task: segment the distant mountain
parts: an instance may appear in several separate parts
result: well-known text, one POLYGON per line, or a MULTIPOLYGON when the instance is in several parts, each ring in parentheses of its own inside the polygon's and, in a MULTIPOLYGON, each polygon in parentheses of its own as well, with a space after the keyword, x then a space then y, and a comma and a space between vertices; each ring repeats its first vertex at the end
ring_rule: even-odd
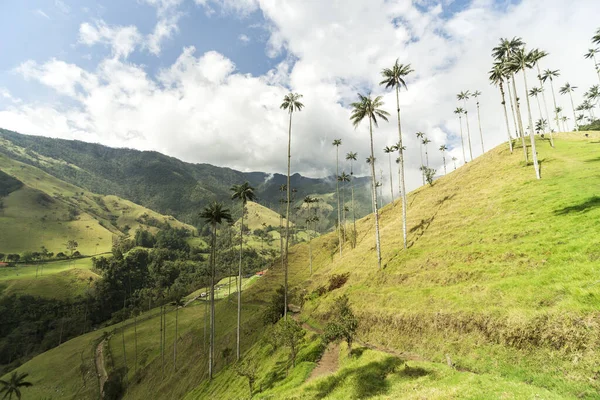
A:
MULTIPOLYGON (((154 151, 141 151, 129 149, 118 149, 92 143, 25 135, 0 128, 0 153, 10 158, 39 168, 47 173, 67 182, 95 193, 118 196, 166 215, 171 215, 187 223, 202 225, 196 216, 205 205, 214 200, 229 202, 231 197, 230 186, 248 181, 255 188, 261 204, 278 211, 282 195, 278 188, 287 181, 285 175, 260 172, 246 173, 227 168, 204 164, 187 163, 154 151)), ((291 178, 291 186, 298 191, 294 196, 294 206, 298 206, 306 195, 317 195, 333 207, 336 203, 335 191, 337 186, 334 177, 322 179, 307 178, 295 173, 291 178)), ((370 212, 369 177, 355 178, 356 217, 361 217, 370 212)), ((329 227, 334 225, 336 217, 336 208, 332 207, 323 224, 329 227)), ((346 207, 351 208, 349 185, 346 196, 346 207)))

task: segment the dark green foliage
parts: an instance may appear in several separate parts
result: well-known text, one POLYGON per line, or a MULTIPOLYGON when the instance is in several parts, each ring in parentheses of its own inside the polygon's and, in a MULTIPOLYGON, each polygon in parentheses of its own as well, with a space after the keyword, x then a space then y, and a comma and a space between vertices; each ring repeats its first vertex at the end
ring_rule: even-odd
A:
POLYGON ((15 178, 7 174, 0 170, 0 197, 8 196, 11 193, 19 189, 23 186, 23 183, 15 178))
POLYGON ((349 304, 349 300, 346 294, 341 297, 337 298, 331 312, 332 318, 325 328, 323 336, 325 342, 329 342, 337 340, 347 340, 349 352, 358 327, 358 321, 353 312, 349 304))
POLYGON ((103 389, 104 393, 104 399, 109 400, 119 400, 123 397, 126 388, 124 382, 124 378, 126 374, 125 368, 120 368, 109 375, 107 380, 104 385, 103 389))
POLYGON ((3 399, 9 398, 8 400, 12 399, 13 394, 19 400, 22 398, 22 394, 21 389, 25 387, 29 387, 33 386, 33 384, 24 380, 30 374, 26 373, 20 373, 20 374, 15 371, 12 374, 9 380, 0 380, 0 395, 4 394, 3 399))
POLYGON ((155 238, 152 234, 152 233, 148 231, 143 229, 139 229, 136 233, 134 238, 135 246, 150 248, 154 247, 155 243, 155 238))
POLYGON ((306 332, 305 332, 297 321, 291 318, 286 318, 288 319, 279 322, 275 328, 275 336, 278 340, 280 346, 289 348, 290 351, 289 360, 294 367, 299 346, 306 332))
POLYGON ((346 273, 342 274, 335 274, 329 277, 329 284, 328 291, 332 291, 341 287, 346 283, 350 275, 350 273, 346 273))
POLYGON ((434 169, 424 166, 422 166, 421 169, 422 170, 425 177, 426 182, 430 185, 433 185, 434 178, 437 171, 434 169))
POLYGON ((284 297, 285 290, 283 286, 280 286, 272 296, 268 306, 263 313, 263 321, 265 325, 271 324, 275 324, 283 316, 285 308, 284 297))
POLYGON ((242 377, 245 377, 248 381, 249 386, 250 398, 253 396, 254 388, 254 384, 257 378, 257 362, 252 359, 245 359, 244 361, 239 361, 234 365, 234 369, 237 374, 242 377))
POLYGON ((579 128, 580 131, 600 131, 600 119, 598 119, 587 125, 580 125, 579 128))

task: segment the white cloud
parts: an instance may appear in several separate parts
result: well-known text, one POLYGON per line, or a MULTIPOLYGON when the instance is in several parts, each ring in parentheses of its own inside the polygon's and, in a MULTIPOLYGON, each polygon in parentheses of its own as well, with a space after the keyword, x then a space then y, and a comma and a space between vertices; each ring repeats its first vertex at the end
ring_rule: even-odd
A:
POLYGON ((238 36, 238 40, 244 44, 246 44, 250 42, 251 41, 250 37, 245 34, 241 34, 238 36))
POLYGON ((91 46, 97 43, 107 44, 111 46, 113 57, 120 58, 127 58, 135 49, 140 43, 142 38, 136 26, 120 26, 110 27, 104 21, 100 20, 93 25, 87 22, 80 25, 79 34, 79 43, 91 46))
MULTIPOLYGON (((157 150, 193 162, 208 162, 244 170, 285 171, 288 115, 278 107, 288 88, 304 94, 305 110, 294 115, 292 170, 313 176, 333 173, 335 153, 331 143, 334 138, 344 139, 340 153, 359 152, 358 173, 367 174, 365 159, 368 154, 368 123, 354 130, 349 121, 349 102, 356 100, 356 92, 382 94, 391 118, 389 123, 384 123, 374 132, 377 166, 387 172, 387 159, 380 149, 397 141, 394 94, 379 87, 380 70, 400 58, 400 62, 411 63, 416 72, 408 77, 408 89, 400 95, 410 188, 420 185, 420 146, 414 132, 424 131, 433 142, 429 145, 430 163, 440 172, 443 168, 439 146, 446 143, 451 149, 446 157, 449 167, 453 156, 462 159, 458 120, 452 111, 458 106, 455 96, 459 91, 479 89, 483 132, 487 150, 505 140, 506 135, 499 93, 486 80, 492 61, 490 52, 500 37, 522 36, 530 47, 539 47, 551 53, 542 63, 542 68, 561 69, 562 75, 556 83, 556 89, 567 80, 581 89, 574 95, 577 104, 588 86, 598 82, 590 61, 582 59, 600 12, 600 3, 594 0, 582 0, 577 8, 560 0, 524 0, 501 11, 491 0, 475 0, 462 11, 446 19, 443 12, 446 2, 423 11, 407 1, 361 0, 334 2, 262 0, 258 1, 196 0, 202 6, 243 17, 260 8, 269 31, 268 55, 287 54, 285 60, 260 77, 238 73, 233 62, 218 52, 197 53, 193 47, 186 47, 176 61, 155 76, 148 76, 144 67, 123 61, 139 42, 116 46, 115 28, 99 24, 87 26, 80 31, 82 43, 108 43, 121 58, 104 59, 93 73, 55 59, 43 64, 24 62, 18 70, 27 79, 36 80, 76 100, 68 106, 25 104, 0 111, 0 126, 20 131, 101 142, 106 144, 157 150)), ((157 9, 158 21, 155 47, 145 44, 158 55, 162 41, 177 31, 177 20, 159 29, 160 22, 178 13, 179 0, 149 0, 157 9)), ((481 153, 475 103, 468 103, 474 155, 481 153)), ((570 111, 568 99, 557 95, 560 105, 570 111)), ((534 72, 527 75, 531 86, 536 85, 534 72)))
POLYGON ((37 9, 33 11, 38 15, 43 17, 47 19, 51 19, 44 11, 40 9, 37 9))
POLYGON ((179 31, 178 26, 179 19, 184 15, 178 11, 178 8, 182 2, 182 0, 142 0, 146 3, 156 8, 157 12, 157 22, 152 33, 147 35, 144 47, 154 55, 160 55, 162 42, 166 39, 170 38, 179 31))

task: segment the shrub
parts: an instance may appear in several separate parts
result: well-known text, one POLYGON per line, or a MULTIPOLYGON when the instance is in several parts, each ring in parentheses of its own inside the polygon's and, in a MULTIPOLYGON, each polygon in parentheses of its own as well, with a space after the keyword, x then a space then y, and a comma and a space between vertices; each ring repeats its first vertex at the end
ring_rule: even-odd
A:
POLYGON ((349 304, 348 296, 344 295, 336 299, 336 300, 331 313, 333 315, 333 319, 326 325, 323 336, 324 341, 328 343, 337 340, 346 340, 350 354, 354 337, 355 337, 358 326, 358 321, 349 304))
POLYGON ((280 286, 272 296, 269 305, 263 313, 263 323, 266 325, 271 324, 275 324, 283 315, 285 310, 284 299, 284 287, 280 286))
POLYGON ((335 274, 329 277, 329 284, 328 291, 332 291, 341 287, 346 283, 350 275, 350 273, 347 273, 343 274, 335 274))

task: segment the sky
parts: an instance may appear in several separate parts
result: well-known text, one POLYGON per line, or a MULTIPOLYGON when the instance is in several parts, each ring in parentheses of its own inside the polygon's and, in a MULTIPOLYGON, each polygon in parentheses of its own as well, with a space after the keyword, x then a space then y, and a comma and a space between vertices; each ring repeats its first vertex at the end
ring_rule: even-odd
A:
MULTIPOLYGON (((431 142, 427 149, 429 164, 440 173, 444 170, 440 145, 447 145, 446 163, 452 171, 452 156, 463 162, 459 121, 453 111, 460 105, 455 96, 462 90, 479 91, 481 127, 485 151, 502 143, 507 137, 499 90, 489 84, 488 73, 492 65, 491 49, 504 37, 522 36, 528 48, 542 48, 550 54, 541 61, 541 69, 560 69, 561 76, 555 81, 555 91, 566 82, 578 87, 573 98, 578 105, 586 89, 599 82, 592 61, 583 58, 599 25, 600 1, 536 0, 106 0, 26 0, 0 3, 0 127, 21 133, 87 141, 113 146, 157 151, 191 162, 202 162, 242 170, 286 173, 288 114, 279 108, 284 96, 291 91, 303 94, 304 110, 293 115, 292 148, 292 172, 317 178, 335 174, 336 149, 331 142, 342 138, 340 170, 350 170, 344 156, 351 151, 359 153, 353 169, 359 174, 368 175, 369 133, 367 120, 355 129, 349 119, 357 93, 383 96, 384 109, 391 113, 389 122, 381 121, 374 134, 377 175, 383 171, 385 184, 389 183, 389 159, 382 149, 398 142, 395 93, 380 86, 382 68, 391 67, 396 59, 414 68, 399 96, 409 190, 420 186, 421 145, 414 133, 422 131, 431 142)), ((473 157, 482 155, 475 100, 467 102, 473 157)), ((556 93, 557 101, 573 124, 569 99, 556 93)), ((538 86, 535 70, 527 73, 529 87, 538 86)), ((531 98, 533 119, 539 118, 537 101, 531 98)), ((551 88, 544 89, 550 111, 552 102, 551 88)), ((523 76, 517 76, 518 89, 523 96, 523 76)))

